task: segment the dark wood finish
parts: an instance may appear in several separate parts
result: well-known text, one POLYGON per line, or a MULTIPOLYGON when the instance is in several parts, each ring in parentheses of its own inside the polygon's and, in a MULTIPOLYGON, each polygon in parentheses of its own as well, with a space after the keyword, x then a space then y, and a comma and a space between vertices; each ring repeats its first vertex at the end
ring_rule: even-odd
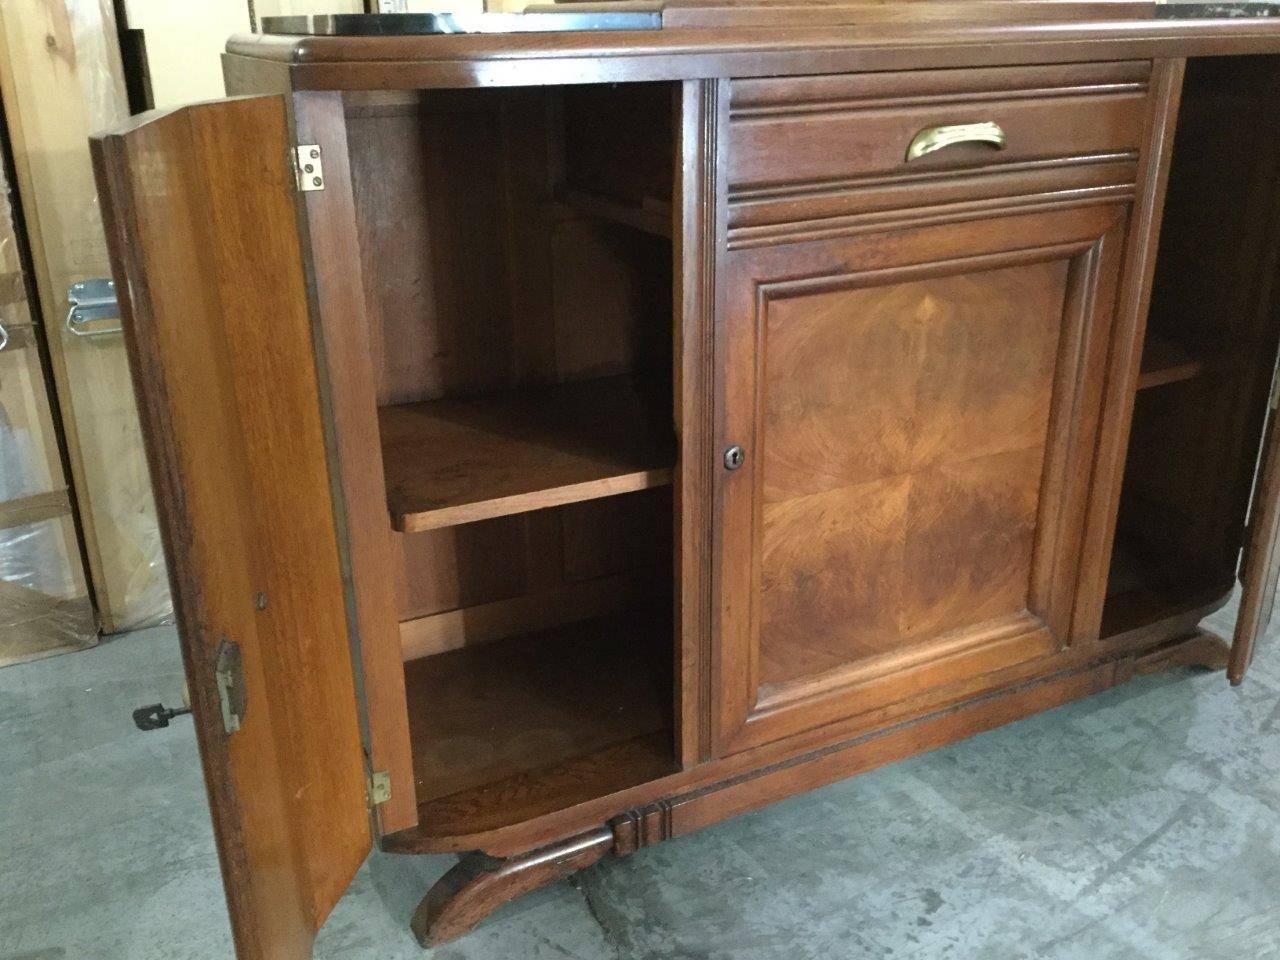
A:
MULTIPOLYGON (((1102 625, 1132 625, 1136 616, 1159 617, 1161 602, 1170 614, 1193 600, 1222 595, 1230 587, 1238 566, 1246 589, 1237 628, 1238 651, 1246 649, 1253 629, 1263 621, 1267 535, 1241 555, 1275 359, 1280 340, 1274 277, 1280 258, 1280 196, 1274 188, 1280 173, 1280 127, 1265 90, 1274 89, 1280 66, 1273 57, 1193 61, 1187 66, 1172 153, 1164 221, 1152 283, 1147 352, 1163 340, 1192 358, 1207 358, 1194 377, 1163 378, 1166 382, 1141 391, 1134 401, 1126 467, 1114 521, 1115 551, 1131 557, 1141 577, 1127 590, 1110 589, 1102 625)), ((1260 482, 1253 516, 1267 526, 1266 485, 1260 482)), ((1238 654, 1237 668, 1248 658, 1238 654)))
MULTIPOLYGON (((549 823, 560 819, 567 810, 577 813, 596 806, 615 807, 618 798, 634 790, 649 795, 656 785, 669 780, 675 771, 669 730, 626 740, 528 772, 513 774, 500 780, 423 803, 421 813, 423 827, 410 832, 425 849, 458 851, 475 848, 474 838, 498 837, 516 832, 522 835, 514 849, 526 849, 531 837, 548 835, 542 828, 527 834, 519 828, 531 822, 549 823)), ((507 845, 499 843, 495 850, 503 850, 507 845)))
MULTIPOLYGON (((1145 655, 1195 633, 1200 620, 1221 607, 1230 595, 1108 640, 1107 645, 1089 644, 1070 647, 1048 658, 1020 663, 961 681, 934 687, 914 698, 886 704, 826 726, 663 776, 656 771, 645 781, 611 794, 579 793, 572 803, 564 803, 542 776, 527 786, 550 795, 550 802, 541 807, 525 806, 514 812, 535 817, 514 822, 500 801, 481 807, 453 808, 448 817, 432 815, 431 822, 383 840, 384 849, 406 852, 463 852, 480 848, 496 856, 517 855, 545 843, 548 837, 565 836, 586 830, 624 810, 649 805, 675 793, 704 787, 747 771, 759 769, 936 714, 970 702, 1003 694, 1038 678, 1077 671, 1107 661, 1145 655)), ((618 748, 619 763, 640 765, 641 744, 635 742, 618 748)), ((576 780, 584 780, 581 768, 573 772, 576 780)))
POLYGON ((1268 628, 1273 616, 1280 566, 1277 546, 1280 542, 1280 437, 1275 408, 1273 404, 1262 448, 1261 464, 1251 505, 1246 543, 1240 567, 1242 592, 1233 639, 1228 676, 1233 686, 1241 683, 1253 658, 1258 637, 1268 628))
POLYGON ((737 193, 728 209, 728 249, 766 246, 786 241, 802 242, 865 233, 877 233, 903 225, 961 223, 1018 207, 1041 208, 1048 204, 1069 205, 1133 199, 1137 160, 1121 156, 1096 162, 1011 164, 1009 168, 898 180, 873 177, 822 185, 814 189, 737 193))
MULTIPOLYGON (((877 22, 968 21, 990 19, 999 21, 1018 20, 1029 22, 1043 20, 1107 20, 1150 17, 1154 8, 1152 3, 1136 0, 1053 0, 1049 2, 1021 2, 1006 0, 933 0, 927 4, 860 2, 856 0, 806 0, 802 7, 806 24, 864 24, 877 22)), ((796 25, 797 5, 752 2, 744 0, 666 0, 662 5, 664 28, 688 27, 763 26, 775 28, 796 25)))
POLYGON ((1144 148, 1136 186, 1136 196, 1125 253, 1127 267, 1121 285, 1113 350, 1108 364, 1107 393, 1094 462, 1073 624, 1078 643, 1093 643, 1106 633, 1103 623, 1105 599, 1108 593, 1107 574, 1110 567, 1135 395, 1147 320, 1152 278, 1156 267, 1157 244, 1162 224, 1175 122, 1180 103, 1185 62, 1179 59, 1158 61, 1153 65, 1150 106, 1143 138, 1144 148))
MULTIPOLYGON (((1265 403, 1280 332, 1272 281, 1280 258, 1279 20, 1160 21, 1145 3, 822 3, 770 7, 730 0, 669 0, 663 31, 492 36, 233 39, 224 65, 233 91, 285 93, 284 105, 227 108, 245 121, 164 134, 251 142, 247 166, 232 176, 226 147, 212 173, 160 171, 169 193, 147 194, 148 229, 178 218, 178 250, 123 248, 137 224, 112 227, 143 300, 179 269, 208 305, 240 268, 228 305, 270 288, 225 327, 243 338, 229 347, 208 332, 143 359, 177 387, 141 393, 161 453, 194 425, 194 397, 214 408, 195 487, 161 482, 178 535, 229 528, 241 553, 314 557, 285 590, 298 630, 250 655, 252 699, 269 707, 250 736, 258 794, 216 780, 228 745, 202 731, 222 848, 270 837, 226 869, 243 956, 299 957, 336 891, 363 770, 357 733, 327 740, 335 792, 292 794, 314 752, 289 753, 298 718, 320 710, 311 693, 348 669, 347 690, 326 689, 324 724, 355 723, 343 704, 362 701, 370 766, 392 772, 393 800, 374 812, 385 850, 467 854, 422 903, 413 927, 425 943, 451 939, 505 901, 579 868, 1160 669, 1224 664, 1225 645, 1198 624, 1245 583, 1230 676, 1238 681, 1274 598, 1280 479, 1265 403), (1006 127, 1008 148, 956 147, 907 163, 906 144, 922 127, 992 119, 1006 127), (288 202, 274 177, 290 138, 323 144, 329 188, 288 202), (358 659, 316 665, 345 630, 358 659), (267 851, 291 865, 275 887, 263 881, 267 851), (272 465, 265 451, 308 448, 300 464, 272 465), (209 184, 244 181, 244 191, 212 204, 209 184), (742 470, 723 467, 730 443, 747 449, 742 470), (292 398, 309 413, 263 418, 292 398)), ((229 568, 188 577, 217 600, 240 596, 235 550, 229 568)), ((213 717, 208 664, 192 663, 198 712, 213 717)), ((197 538, 175 543, 211 568, 223 549, 197 538)))
POLYGON ((1205 369, 1204 360, 1192 356, 1175 342, 1164 338, 1154 332, 1147 336, 1143 349, 1137 388, 1142 389, 1178 382, 1196 377, 1205 369))
POLYGON ((1226 670, 1231 656, 1231 647, 1224 639, 1209 631, 1200 629, 1196 631, 1184 642, 1157 650, 1150 654, 1136 659, 1133 666, 1135 674, 1149 674, 1180 667, 1195 667, 1212 671, 1226 670))
POLYGON ((606 826, 596 830, 549 846, 520 857, 503 860, 480 853, 468 854, 434 886, 416 910, 410 925, 419 942, 425 947, 438 946, 466 933, 501 905, 519 896, 561 879, 604 858, 614 847, 614 834, 606 826))
POLYGON ((721 754, 806 729, 940 681, 939 668, 950 679, 1049 654, 1067 645, 1088 476, 1080 472, 1096 437, 1126 210, 1101 206, 814 244, 746 251, 728 258, 719 439, 747 448, 748 468, 720 475, 716 561, 721 570, 716 657, 719 673, 716 745, 721 754))
POLYGON ((1150 63, 1138 62, 1099 65, 917 72, 735 81, 733 88, 727 173, 731 195, 801 184, 810 191, 818 184, 860 177, 907 178, 943 171, 968 170, 1066 158, 1091 158, 1135 152, 1141 140, 1150 63), (915 134, 933 126, 976 121, 996 122, 1007 135, 1007 146, 998 150, 986 144, 957 144, 908 162, 906 152, 915 134))
MULTIPOLYGON (((490 465, 515 480, 518 502, 504 501, 498 513, 664 482, 674 458, 670 396, 672 287, 670 243, 603 216, 612 210, 567 209, 563 202, 571 172, 575 188, 628 203, 640 195, 669 204, 672 157, 670 89, 639 86, 627 102, 654 134, 629 160, 648 172, 638 194, 623 177, 608 133, 618 120, 599 97, 552 90, 478 91, 389 91, 344 95, 366 318, 380 405, 442 401, 491 411, 502 423, 478 433, 490 465), (605 392, 635 424, 591 432, 575 419, 539 453, 545 466, 568 469, 578 490, 547 496, 520 460, 499 393, 618 376, 632 376, 644 397, 605 392), (617 435, 619 457, 643 444, 646 434, 665 452, 619 485, 612 451, 590 445, 617 435), (587 153, 565 169, 566 143, 587 153), (581 440, 588 446, 576 451, 564 445, 581 440)), ((515 635, 615 609, 649 589, 656 563, 649 547, 619 552, 615 545, 640 523, 669 522, 655 513, 658 503, 625 496, 626 508, 607 507, 604 500, 391 537, 405 657, 515 635), (614 583, 585 588, 584 559, 607 554, 614 583), (584 605, 576 612, 567 601, 575 595, 584 605)), ((413 447, 412 485, 440 477, 440 464, 461 462, 438 445, 413 447)), ((431 519, 451 523, 492 510, 492 502, 477 514, 472 503, 431 519)), ((549 413, 573 416, 572 410, 552 403, 549 413)), ((384 497, 379 531, 389 528, 384 497)))
POLYGON ((535 34, 362 38, 235 36, 228 43, 229 59, 254 58, 288 63, 294 89, 410 89, 424 87, 489 87, 701 79, 708 77, 757 77, 1042 64, 1273 53, 1280 49, 1280 22, 1270 18, 1125 20, 1102 19, 1065 22, 931 20, 927 4, 906 3, 901 6, 915 15, 893 22, 861 22, 855 31, 841 25, 807 25, 802 7, 793 27, 763 30, 757 27, 681 28, 623 33, 535 34))
POLYGON ((368 853, 370 838, 361 743, 313 341, 287 146, 292 139, 283 99, 264 97, 201 105, 143 117, 92 145, 165 546, 197 731, 238 955, 243 960, 305 960, 314 934, 368 853), (238 644, 242 656, 246 709, 239 732, 225 733, 214 674, 217 649, 225 640, 238 644))
POLYGON ((670 424, 659 405, 650 405, 629 378, 612 378, 477 397, 384 407, 378 412, 388 499, 394 529, 410 533, 670 484, 673 456, 670 424))
MULTIPOLYGON (((669 792, 626 808, 607 818, 607 825, 579 833, 533 851, 501 858, 481 853, 469 853, 428 894, 415 914, 414 929, 423 945, 438 945, 467 931, 501 904, 612 855, 625 855, 669 838, 687 834, 795 794, 984 732, 1010 722, 1104 690, 1139 673, 1185 666, 1222 669, 1226 644, 1212 635, 1198 633, 1137 657, 1127 657, 1043 677, 991 696, 974 698, 948 709, 774 762, 721 771, 718 777, 699 786, 670 783, 669 792)), ((391 849, 412 850, 411 838, 392 837, 391 849)))
POLYGON ((718 250, 723 246, 725 183, 719 167, 723 122, 728 102, 728 84, 716 80, 683 83, 679 88, 681 138, 674 205, 681 215, 673 256, 676 269, 675 360, 674 408, 679 447, 675 484, 677 535, 675 598, 678 622, 676 690, 679 759, 688 767, 711 755, 712 721, 711 625, 713 601, 713 573, 711 563, 714 474, 719 467, 715 444, 713 398, 706 386, 714 381, 715 316, 719 305, 718 250))
POLYGON ((658 613, 665 604, 655 597, 651 610, 636 610, 604 619, 587 621, 489 645, 473 646, 412 661, 405 668, 419 799, 422 803, 495 785, 493 791, 520 775, 594 753, 637 737, 670 730, 670 624, 658 613), (624 678, 606 698, 598 694, 601 677, 624 678))
POLYGON ((362 572, 352 583, 354 607, 348 627, 361 664, 357 676, 364 720, 363 733, 370 768, 390 776, 392 797, 375 808, 376 825, 383 832, 393 832, 416 824, 416 808, 395 598, 395 559, 381 503, 385 482, 377 438, 377 415, 367 326, 362 316, 360 260, 349 255, 349 244, 356 231, 342 100, 338 93, 308 93, 295 96, 290 103, 297 142, 318 144, 324 152, 326 189, 301 195, 299 225, 310 255, 306 258, 315 315, 321 319, 314 329, 331 463, 331 477, 339 482, 333 496, 343 505, 335 514, 345 565, 362 572))

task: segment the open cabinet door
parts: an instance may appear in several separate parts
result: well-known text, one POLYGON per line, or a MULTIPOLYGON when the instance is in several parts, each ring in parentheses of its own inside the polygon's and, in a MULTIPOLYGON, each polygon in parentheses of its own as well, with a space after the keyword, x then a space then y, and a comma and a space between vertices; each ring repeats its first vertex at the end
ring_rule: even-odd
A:
POLYGON ((1230 682, 1234 685, 1241 683, 1253 657, 1257 639, 1267 629, 1273 614, 1280 564, 1277 545, 1280 540, 1280 450, 1275 403, 1277 385, 1273 382, 1272 407, 1268 414, 1248 521, 1248 532, 1239 572, 1242 590, 1228 670, 1230 682))
POLYGON ((94 160, 166 550, 194 714, 239 960, 306 960, 317 929, 367 855, 371 840, 353 670, 295 195, 289 123, 283 97, 259 97, 213 102, 140 117, 124 128, 93 139, 94 160))

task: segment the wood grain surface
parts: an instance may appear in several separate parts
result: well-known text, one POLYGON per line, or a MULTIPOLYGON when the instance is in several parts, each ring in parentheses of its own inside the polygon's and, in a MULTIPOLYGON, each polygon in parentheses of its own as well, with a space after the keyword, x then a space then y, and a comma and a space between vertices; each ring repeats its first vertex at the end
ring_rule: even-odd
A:
POLYGON ((394 529, 415 532, 670 484, 674 441, 661 408, 651 408, 627 378, 612 378, 539 389, 381 408, 379 419, 387 481, 387 495, 394 529))
POLYGON ((93 142, 117 285, 171 573, 182 647, 239 960, 308 960, 315 931, 341 895, 371 846, 363 758, 314 350, 287 147, 292 137, 282 98, 262 97, 212 103, 144 117, 93 142), (218 650, 228 640, 242 653, 246 709, 238 732, 225 732, 215 668, 218 650))

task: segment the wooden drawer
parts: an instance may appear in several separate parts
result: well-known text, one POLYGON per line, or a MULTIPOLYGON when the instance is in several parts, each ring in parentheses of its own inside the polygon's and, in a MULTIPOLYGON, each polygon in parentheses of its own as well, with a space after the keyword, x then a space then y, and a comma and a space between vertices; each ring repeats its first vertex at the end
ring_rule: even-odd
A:
POLYGON ((915 179, 922 173, 1059 164, 1062 160, 1116 158, 1137 152, 1146 118, 1150 62, 1125 62, 740 80, 732 83, 728 179, 731 200, 795 185, 816 186, 868 178, 915 179), (1002 149, 983 143, 957 143, 908 161, 907 149, 917 135, 932 128, 979 123, 996 123, 1006 139, 1002 149))

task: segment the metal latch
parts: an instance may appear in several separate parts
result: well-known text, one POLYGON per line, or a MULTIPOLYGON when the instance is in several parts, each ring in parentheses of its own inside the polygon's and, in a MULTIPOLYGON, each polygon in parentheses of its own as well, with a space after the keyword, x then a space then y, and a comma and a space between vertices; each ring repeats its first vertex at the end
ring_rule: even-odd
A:
POLYGON ((388 802, 392 797, 391 779, 389 773, 384 771, 375 771, 369 776, 368 792, 371 805, 376 806, 388 802))
POLYGON ((113 280, 105 278, 95 278, 71 284, 67 295, 70 306, 66 319, 66 326, 69 332, 79 337, 91 337, 119 333, 122 329, 119 323, 104 327, 91 325, 104 320, 119 318, 118 304, 113 280))
POLYGON ((317 191, 324 189, 324 181, 321 148, 316 144, 306 144, 294 147, 293 156, 297 189, 302 192, 317 191))
POLYGON ((237 643, 224 637, 219 644, 215 664, 215 677, 224 729, 229 734, 237 732, 241 727, 247 707, 247 699, 244 681, 241 651, 237 643))

